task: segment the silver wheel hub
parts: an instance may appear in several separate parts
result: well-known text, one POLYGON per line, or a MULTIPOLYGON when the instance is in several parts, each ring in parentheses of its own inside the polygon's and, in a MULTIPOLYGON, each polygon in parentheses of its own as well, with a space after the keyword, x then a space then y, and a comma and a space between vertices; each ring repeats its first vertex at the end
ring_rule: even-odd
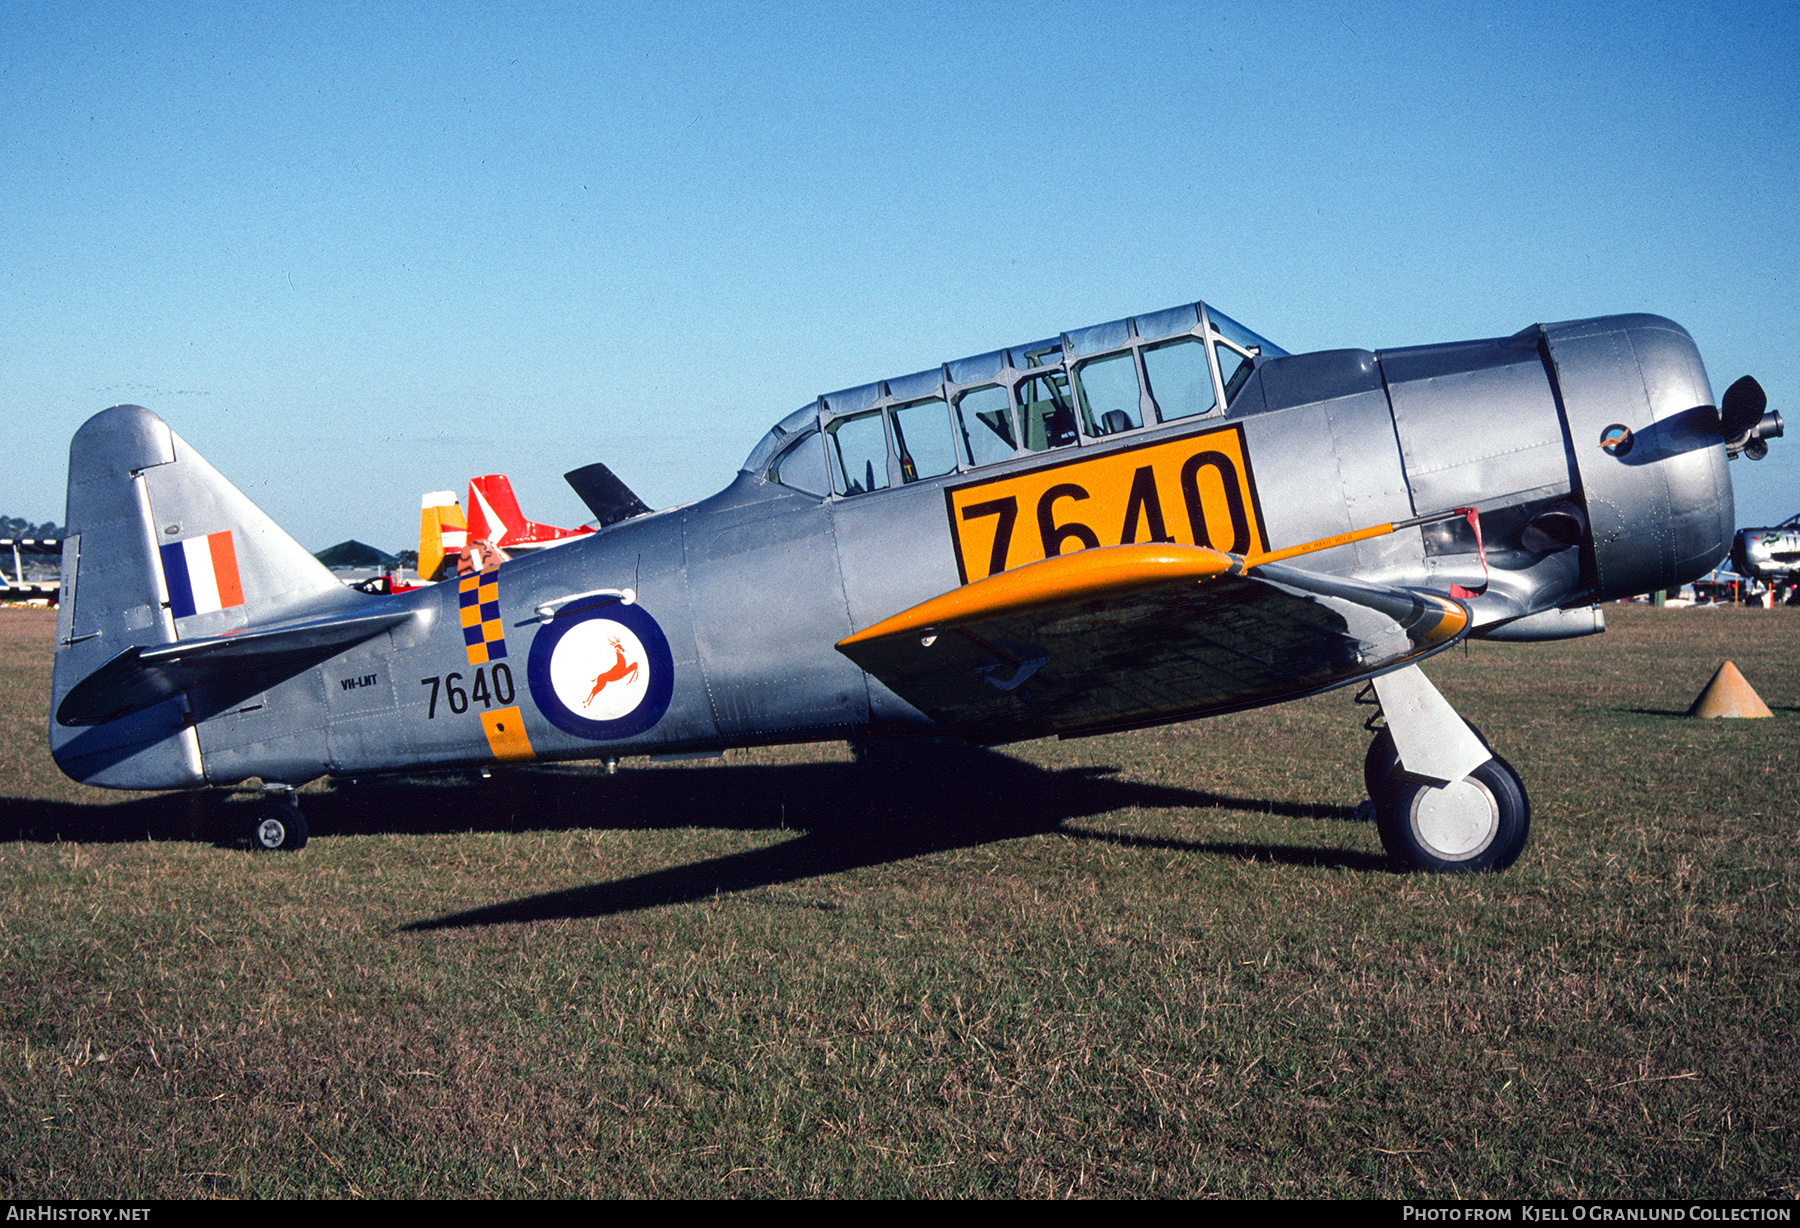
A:
POLYGON ((265 849, 275 849, 281 847, 286 838, 286 827, 279 819, 271 817, 261 820, 256 829, 257 842, 265 849))
POLYGON ((1500 817, 1498 802, 1486 786, 1471 776, 1447 786, 1421 790, 1415 797, 1410 823, 1420 844, 1435 857, 1448 861, 1466 860, 1478 855, 1491 844, 1499 829, 1500 817))

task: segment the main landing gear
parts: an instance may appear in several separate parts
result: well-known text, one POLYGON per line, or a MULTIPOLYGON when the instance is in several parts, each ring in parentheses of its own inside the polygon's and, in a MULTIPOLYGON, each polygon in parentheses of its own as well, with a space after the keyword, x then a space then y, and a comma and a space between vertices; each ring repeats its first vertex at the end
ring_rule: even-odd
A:
POLYGON ((265 797, 252 808, 246 831, 253 851, 296 851, 305 847, 308 839, 308 829, 295 792, 291 787, 266 787, 265 797))
POLYGON ((1529 835, 1530 803, 1519 775, 1506 761, 1493 753, 1482 736, 1460 719, 1415 666, 1373 682, 1388 727, 1378 732, 1365 757, 1364 774, 1383 846, 1394 860, 1409 868, 1446 874, 1504 870, 1519 857, 1529 835))

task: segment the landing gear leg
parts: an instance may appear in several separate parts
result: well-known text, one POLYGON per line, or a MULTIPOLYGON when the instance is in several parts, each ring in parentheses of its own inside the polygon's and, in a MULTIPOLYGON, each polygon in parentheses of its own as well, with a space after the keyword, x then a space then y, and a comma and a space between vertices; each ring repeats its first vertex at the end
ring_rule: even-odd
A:
POLYGON ((308 829, 294 790, 286 785, 265 788, 265 798, 254 807, 246 829, 253 851, 298 850, 305 847, 308 839, 308 829))
POLYGON ((1412 667, 1374 682, 1387 724, 1371 744, 1363 767, 1383 846, 1397 862, 1411 869, 1453 873, 1503 870, 1517 859, 1529 837, 1529 798, 1515 769, 1488 749, 1484 740, 1456 714, 1418 670, 1412 667))

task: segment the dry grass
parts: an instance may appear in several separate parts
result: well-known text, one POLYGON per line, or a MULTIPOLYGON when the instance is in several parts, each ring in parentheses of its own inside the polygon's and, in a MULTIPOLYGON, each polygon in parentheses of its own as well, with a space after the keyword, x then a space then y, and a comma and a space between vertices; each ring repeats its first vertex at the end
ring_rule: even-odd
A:
POLYGON ((934 755, 928 762, 854 766, 839 746, 731 755, 725 762, 620 772, 541 768, 480 784, 404 779, 308 796, 314 843, 300 855, 256 857, 228 846, 216 804, 104 794, 62 781, 43 749, 49 621, 0 610, 0 710, 7 772, 0 827, 0 1089, 7 1101, 0 1190, 7 1198, 247 1195, 921 1195, 1792 1196, 1797 1179, 1796 909, 1800 613, 1623 609, 1607 637, 1541 646, 1477 645, 1429 667, 1436 681, 1521 769, 1535 803, 1534 843, 1508 874, 1464 880, 1391 874, 1372 830, 1352 821, 1364 738, 1347 693, 1233 718, 1094 740, 934 755), (1722 658, 1732 657, 1778 714, 1771 722, 1689 722, 1679 715, 1722 658))

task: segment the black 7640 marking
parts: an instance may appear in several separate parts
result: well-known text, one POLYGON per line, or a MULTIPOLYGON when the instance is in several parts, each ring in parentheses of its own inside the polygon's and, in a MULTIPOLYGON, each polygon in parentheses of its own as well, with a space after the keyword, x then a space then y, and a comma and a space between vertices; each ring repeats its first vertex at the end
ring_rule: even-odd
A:
POLYGON ((472 683, 466 690, 462 684, 466 676, 459 672, 421 679, 420 684, 431 688, 427 718, 434 719, 441 694, 451 712, 459 715, 465 713, 474 701, 487 708, 510 705, 515 698, 515 685, 509 665, 497 662, 491 668, 491 676, 488 667, 477 668, 472 683))

